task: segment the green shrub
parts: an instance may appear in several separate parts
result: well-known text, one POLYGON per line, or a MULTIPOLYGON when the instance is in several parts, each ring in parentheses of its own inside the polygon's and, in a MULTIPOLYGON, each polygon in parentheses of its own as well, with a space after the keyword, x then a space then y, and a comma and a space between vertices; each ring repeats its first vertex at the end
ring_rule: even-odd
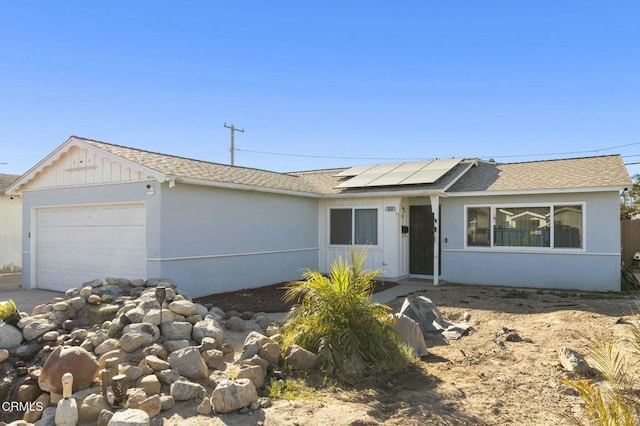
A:
POLYGON ((351 250, 349 264, 340 257, 333 263, 328 278, 317 272, 308 270, 304 275, 304 279, 288 285, 284 298, 288 301, 301 300, 300 304, 293 307, 288 313, 283 330, 284 348, 296 344, 319 355, 321 369, 330 374, 334 374, 338 380, 348 383, 362 382, 374 377, 383 378, 400 370, 407 365, 406 355, 398 343, 397 336, 391 325, 394 318, 391 309, 386 305, 375 303, 371 300, 373 281, 380 271, 368 271, 363 269, 367 252, 351 250))

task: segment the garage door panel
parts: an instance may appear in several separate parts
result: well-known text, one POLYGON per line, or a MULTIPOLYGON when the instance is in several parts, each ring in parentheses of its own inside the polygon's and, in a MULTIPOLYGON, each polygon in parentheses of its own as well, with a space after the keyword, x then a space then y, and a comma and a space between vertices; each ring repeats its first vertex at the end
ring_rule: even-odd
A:
POLYGON ((47 209, 39 212, 36 238, 37 250, 37 287, 63 291, 71 287, 76 287, 89 280, 111 276, 133 278, 146 278, 146 242, 145 207, 141 204, 134 205, 99 206, 47 209))

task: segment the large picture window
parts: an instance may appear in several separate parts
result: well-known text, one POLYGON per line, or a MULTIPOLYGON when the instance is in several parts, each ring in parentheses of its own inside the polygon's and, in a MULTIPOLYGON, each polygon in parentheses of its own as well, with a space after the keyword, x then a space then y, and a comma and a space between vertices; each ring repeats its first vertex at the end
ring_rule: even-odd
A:
POLYGON ((348 245, 352 244, 359 245, 378 245, 378 210, 374 208, 332 208, 330 211, 330 245, 348 245))
POLYGON ((468 247, 524 247, 547 248, 583 248, 583 204, 559 204, 555 205, 523 206, 496 205, 492 206, 470 206, 466 208, 466 230, 468 247))

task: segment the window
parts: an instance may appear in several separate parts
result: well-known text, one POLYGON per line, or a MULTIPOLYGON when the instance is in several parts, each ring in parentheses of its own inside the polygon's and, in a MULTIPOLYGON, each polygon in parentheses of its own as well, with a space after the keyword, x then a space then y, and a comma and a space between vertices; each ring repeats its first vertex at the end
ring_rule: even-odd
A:
POLYGON ((490 207, 473 207, 467 209, 467 246, 490 246, 490 207))
POLYGON ((330 245, 348 245, 352 244, 359 245, 378 245, 378 210, 374 208, 332 208, 330 211, 330 245))
POLYGON ((583 248, 583 204, 572 205, 558 204, 559 205, 517 206, 502 205, 466 207, 466 230, 468 247, 524 247, 547 248, 583 248))
POLYGON ((550 212, 550 207, 505 207, 501 208, 494 208, 494 246, 513 246, 536 247, 550 247, 550 226, 549 222, 550 212))
POLYGON ((558 205, 554 207, 554 246, 561 248, 582 248, 582 205, 558 205))

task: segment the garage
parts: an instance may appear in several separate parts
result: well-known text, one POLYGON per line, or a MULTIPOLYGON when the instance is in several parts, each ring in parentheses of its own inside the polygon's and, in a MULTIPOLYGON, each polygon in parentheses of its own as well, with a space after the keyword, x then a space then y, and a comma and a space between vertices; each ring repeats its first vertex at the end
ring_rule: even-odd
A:
POLYGON ((126 203, 122 204, 67 206, 35 209, 36 228, 35 237, 36 258, 35 267, 36 287, 56 291, 64 291, 96 278, 115 277, 138 278, 146 278, 146 211, 144 203, 126 203))

